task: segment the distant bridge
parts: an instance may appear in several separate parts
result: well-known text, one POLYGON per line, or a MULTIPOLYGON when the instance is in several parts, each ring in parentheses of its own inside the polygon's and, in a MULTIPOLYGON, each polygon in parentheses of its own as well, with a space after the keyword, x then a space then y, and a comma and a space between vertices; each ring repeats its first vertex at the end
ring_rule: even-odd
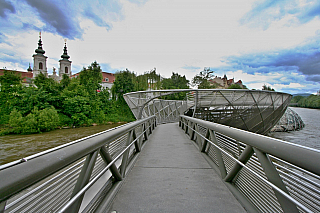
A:
POLYGON ((138 120, 73 142, 5 165, 0 166, 0 212, 215 212, 320 212, 320 168, 316 162, 320 162, 320 151, 261 135, 252 132, 266 133, 280 118, 290 102, 291 96, 284 93, 238 90, 167 90, 130 93, 123 95, 138 120), (166 100, 158 98, 177 92, 184 92, 187 99, 180 101, 166 100), (203 120, 198 118, 208 118, 213 121, 238 126, 236 128, 203 120), (242 130, 238 127, 252 131, 242 130))

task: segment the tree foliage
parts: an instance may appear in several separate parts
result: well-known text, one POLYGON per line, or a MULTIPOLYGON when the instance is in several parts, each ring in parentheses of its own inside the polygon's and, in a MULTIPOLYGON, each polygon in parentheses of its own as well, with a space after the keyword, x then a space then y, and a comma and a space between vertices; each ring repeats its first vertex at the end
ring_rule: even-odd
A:
POLYGON ((240 85, 236 84, 233 84, 229 86, 228 89, 243 89, 240 85))
MULTIPOLYGON (((166 79, 166 78, 162 80, 162 89, 189 89, 189 80, 187 80, 185 76, 182 76, 177 73, 172 72, 172 73, 171 77, 166 79)), ((169 95, 163 97, 163 98, 169 100, 182 100, 185 98, 186 94, 186 92, 178 92, 180 93, 176 93, 169 95)))
POLYGON ((269 86, 263 85, 262 88, 262 90, 273 91, 275 91, 275 89, 274 89, 269 86))
POLYGON ((198 89, 212 89, 217 87, 209 81, 214 78, 213 71, 209 69, 211 68, 203 68, 205 69, 198 74, 192 79, 192 85, 197 86, 198 89))
MULTIPOLYGON (((7 134, 25 134, 38 133, 52 130, 59 127, 86 126, 94 123, 99 124, 110 122, 129 122, 135 119, 130 109, 123 98, 123 94, 133 91, 164 88, 171 89, 184 89, 188 88, 188 80, 184 77, 174 72, 170 79, 165 79, 161 83, 161 76, 157 74, 155 68, 148 71, 141 75, 137 75, 127 69, 116 73, 116 78, 112 90, 106 89, 101 89, 102 72, 99 64, 95 61, 87 68, 83 68, 78 77, 71 79, 65 74, 59 83, 41 73, 34 80, 34 85, 27 87, 23 86, 21 76, 17 75, 13 72, 5 71, 4 75, 0 76, 1 89, 0 92, 0 135, 7 134), (113 98, 111 99, 111 92, 113 98)), ((185 98, 185 94, 176 94, 170 98, 181 99, 185 98)))
POLYGON ((306 97, 300 96, 296 96, 292 98, 291 103, 295 103, 299 104, 296 106, 300 107, 311 108, 315 108, 320 109, 320 96, 315 95, 311 95, 306 97))

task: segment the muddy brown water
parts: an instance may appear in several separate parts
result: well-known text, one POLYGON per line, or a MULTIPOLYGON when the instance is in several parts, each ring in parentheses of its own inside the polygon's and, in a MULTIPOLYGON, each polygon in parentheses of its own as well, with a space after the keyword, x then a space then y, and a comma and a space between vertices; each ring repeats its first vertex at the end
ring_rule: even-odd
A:
POLYGON ((113 124, 109 125, 102 125, 86 127, 65 129, 60 129, 52 131, 39 134, 21 135, 12 135, 0 136, 0 165, 8 163, 46 150, 84 137, 113 128, 122 124, 113 124))

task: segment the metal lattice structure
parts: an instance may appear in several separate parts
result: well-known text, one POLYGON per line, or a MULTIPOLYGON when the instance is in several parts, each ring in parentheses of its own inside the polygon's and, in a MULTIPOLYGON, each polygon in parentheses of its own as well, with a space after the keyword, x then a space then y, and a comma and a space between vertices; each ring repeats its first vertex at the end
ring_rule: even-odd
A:
POLYGON ((273 126, 278 122, 286 110, 290 101, 292 96, 289 94, 277 92, 254 90, 241 90, 219 89, 183 89, 179 90, 165 90, 145 91, 128 93, 123 96, 137 119, 147 117, 152 115, 156 115, 159 123, 174 122, 178 122, 178 116, 184 114, 201 119, 230 126, 249 131, 262 134, 268 133, 273 126), (185 92, 186 96, 185 100, 165 100, 160 98, 169 95, 181 92, 185 92))
POLYGON ((302 129, 306 126, 305 125, 301 118, 296 112, 289 108, 288 108, 277 124, 270 130, 274 132, 278 132, 293 131, 302 129))

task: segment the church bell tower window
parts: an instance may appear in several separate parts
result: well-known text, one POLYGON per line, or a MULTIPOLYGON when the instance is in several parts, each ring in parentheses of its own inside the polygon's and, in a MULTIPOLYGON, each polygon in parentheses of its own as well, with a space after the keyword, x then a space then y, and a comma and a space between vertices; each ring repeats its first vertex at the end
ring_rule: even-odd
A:
POLYGON ((68 71, 68 67, 65 67, 65 72, 67 75, 68 71))
POLYGON ((43 69, 43 65, 41 61, 39 64, 39 69, 42 70, 43 69))

